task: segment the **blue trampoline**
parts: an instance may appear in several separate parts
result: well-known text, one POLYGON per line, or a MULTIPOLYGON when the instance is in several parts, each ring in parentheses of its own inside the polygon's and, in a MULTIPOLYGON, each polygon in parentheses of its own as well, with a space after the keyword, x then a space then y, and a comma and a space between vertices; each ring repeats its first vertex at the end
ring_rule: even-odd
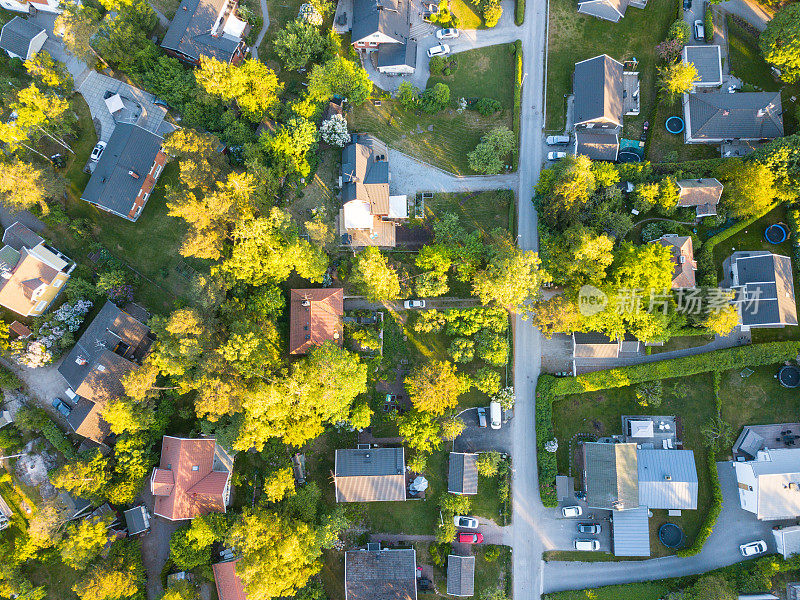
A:
POLYGON ((665 121, 665 126, 668 132, 672 134, 678 134, 683 132, 685 126, 684 122, 682 118, 678 116, 671 116, 665 121))
POLYGON ((779 244, 785 242, 789 235, 788 227, 782 223, 775 223, 766 228, 764 235, 767 242, 771 244, 779 244))

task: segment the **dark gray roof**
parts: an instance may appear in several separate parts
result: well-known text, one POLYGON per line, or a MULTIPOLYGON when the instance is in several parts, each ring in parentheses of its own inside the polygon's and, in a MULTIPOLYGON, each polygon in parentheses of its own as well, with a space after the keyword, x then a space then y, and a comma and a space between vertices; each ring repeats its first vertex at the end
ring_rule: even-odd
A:
POLYGON ((416 600, 417 595, 415 550, 411 549, 385 549, 378 551, 357 550, 345 552, 345 599, 350 600, 416 600))
POLYGON ((219 25, 219 35, 214 36, 210 33, 223 7, 229 0, 182 0, 181 4, 177 11, 160 45, 164 48, 177 51, 191 58, 198 59, 202 56, 213 58, 222 62, 229 63, 241 40, 222 33, 224 22, 219 25))
POLYGON ((377 67, 406 66, 416 69, 417 43, 410 40, 406 43, 402 44, 395 44, 385 43, 380 45, 377 55, 377 67))
POLYGON ((736 299, 740 302, 740 310, 743 324, 751 326, 784 324, 797 325, 797 318, 791 261, 788 257, 766 253, 758 253, 751 255, 735 253, 732 258, 737 271, 739 288, 736 299))
POLYGON ((780 92, 740 92, 734 93, 708 92, 689 94, 688 109, 688 119, 689 137, 694 140, 755 139, 783 137, 784 133, 780 92))
POLYGON ((24 248, 32 249, 44 241, 43 238, 18 221, 16 221, 5 230, 2 240, 2 242, 20 252, 24 248))
POLYGON ((457 596, 474 596, 474 580, 475 560, 475 556, 466 556, 448 555, 447 572, 447 594, 457 596))
POLYGON ((689 450, 642 449, 638 449, 638 481, 640 505, 653 509, 697 509, 698 495, 698 480, 693 451, 689 450))
POLYGON ((611 133, 603 133, 599 131, 580 129, 576 129, 575 144, 575 155, 586 155, 593 160, 600 160, 613 162, 617 160, 619 149, 618 135, 611 133))
POLYGON ((402 0, 354 0, 353 7, 353 24, 351 34, 352 41, 356 42, 370 36, 375 33, 380 33, 402 43, 409 37, 409 28, 408 17, 409 3, 402 0))
POLYGON ((574 123, 578 124, 591 121, 611 122, 621 127, 623 114, 623 65, 605 54, 575 64, 573 85, 574 99, 574 123))
POLYGON ((478 454, 471 454, 450 452, 449 457, 448 491, 452 493, 470 495, 477 494, 478 488, 478 474, 476 464, 478 454))
POLYGON ((77 434, 102 444, 105 439, 111 435, 110 425, 103 419, 101 413, 103 404, 98 404, 93 401, 80 397, 67 418, 67 421, 70 426, 77 434))
POLYGON ((335 454, 335 471, 334 476, 337 502, 397 501, 405 499, 405 468, 403 448, 373 448, 369 449, 336 449, 335 454))
POLYGON ((145 507, 141 505, 128 510, 124 511, 124 515, 129 535, 134 535, 146 531, 149 526, 147 522, 147 519, 145 507))
POLYGON ((578 8, 579 12, 595 16, 599 18, 611 21, 616 22, 624 15, 629 4, 629 0, 587 0, 578 2, 578 8))
POLYGON ((636 444, 629 443, 610 444, 606 443, 586 442, 584 448, 585 489, 588 505, 593 508, 614 509, 622 510, 638 507, 639 503, 636 444))
MULTIPOLYGON (((650 556, 650 548, 648 514, 648 507, 642 507, 629 510, 614 511, 612 515, 613 521, 613 552, 615 556, 650 556)), ((662 450, 661 452, 671 452, 662 450)))
POLYGON ((3 26, 0 32, 0 48, 21 57, 26 58, 28 54, 28 50, 32 39, 45 30, 45 28, 33 22, 23 19, 17 16, 12 19, 3 26))
POLYGON ((85 201, 91 202, 124 217, 129 214, 162 145, 163 138, 140 127, 129 123, 118 123, 81 197, 85 201), (129 174, 130 170, 137 174, 138 178, 129 174))
POLYGON ((753 430, 745 426, 743 433, 743 439, 739 442, 738 447, 739 451, 747 454, 754 459, 757 455, 758 451, 765 447, 765 438, 753 430))
POLYGON ((344 147, 342 154, 342 196, 343 204, 356 199, 369 202, 373 210, 373 214, 383 214, 375 211, 378 207, 385 207, 388 215, 389 181, 388 152, 387 146, 375 137, 364 134, 353 134, 351 143, 344 147))
POLYGON ((693 63, 698 72, 700 79, 699 84, 717 84, 721 85, 722 81, 721 53, 719 45, 705 45, 701 46, 684 46, 683 57, 684 62, 689 63, 693 63))

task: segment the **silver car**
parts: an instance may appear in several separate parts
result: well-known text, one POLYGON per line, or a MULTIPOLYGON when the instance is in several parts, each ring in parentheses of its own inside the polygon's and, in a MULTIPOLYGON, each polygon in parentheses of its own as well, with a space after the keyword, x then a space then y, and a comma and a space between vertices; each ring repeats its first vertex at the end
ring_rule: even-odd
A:
POLYGON ((479 524, 478 519, 474 517, 465 516, 457 515, 453 517, 454 524, 457 528, 466 529, 470 529, 474 530, 478 528, 479 524))
POLYGON ((436 38, 440 40, 444 39, 457 38, 460 36, 458 29, 452 28, 447 28, 445 29, 441 29, 436 32, 436 38))
POLYGON ((565 144, 569 143, 569 136, 565 135, 550 135, 552 136, 547 136, 546 141, 546 145, 558 145, 565 144))
POLYGON ((566 152, 560 151, 550 151, 552 152, 548 152, 547 156, 548 160, 553 161, 559 160, 565 158, 566 156, 566 152))

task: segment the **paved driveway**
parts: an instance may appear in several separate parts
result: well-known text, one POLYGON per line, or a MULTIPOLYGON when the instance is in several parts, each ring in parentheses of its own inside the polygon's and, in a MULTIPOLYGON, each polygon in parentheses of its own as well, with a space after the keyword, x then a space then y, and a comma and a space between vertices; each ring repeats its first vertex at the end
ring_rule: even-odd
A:
MULTIPOLYGON (((496 430, 489 427, 478 427, 477 408, 464 410, 460 415, 466 426, 464 430, 454 442, 452 451, 459 452, 473 452, 495 450, 512 455, 511 422, 503 423, 502 427, 496 430)), ((528 460, 525 456, 520 460, 528 460)), ((488 418, 488 405, 487 408, 487 420, 488 418)))
MULTIPOLYGON (((148 600, 155 600, 161 597, 164 591, 161 581, 161 573, 168 558, 170 550, 169 544, 172 534, 185 522, 175 521, 170 521, 161 517, 153 516, 150 521, 151 527, 150 531, 141 537, 143 564, 147 573, 147 592, 148 600)), ((151 515, 153 514, 154 499, 147 485, 137 500, 143 501, 151 515)))

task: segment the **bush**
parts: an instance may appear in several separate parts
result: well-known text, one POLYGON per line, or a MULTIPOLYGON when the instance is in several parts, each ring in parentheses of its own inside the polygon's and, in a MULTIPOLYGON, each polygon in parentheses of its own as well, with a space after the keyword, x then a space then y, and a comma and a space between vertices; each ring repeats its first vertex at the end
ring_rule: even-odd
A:
POLYGON ((499 466, 501 459, 500 453, 496 451, 491 451, 487 452, 484 452, 480 454, 476 462, 477 473, 485 477, 493 477, 497 475, 499 466))
POLYGON ((19 410, 16 417, 17 425, 21 428, 40 432, 51 444, 54 448, 58 451, 66 458, 73 461, 77 456, 73 444, 43 409, 26 407, 19 410))
POLYGON ((667 39, 672 40, 678 40, 685 44, 689 39, 691 32, 688 23, 682 18, 678 18, 670 27, 667 35, 667 39))
POLYGON ((431 88, 426 89, 422 94, 420 100, 422 110, 432 114, 440 111, 448 106, 450 99, 450 89, 446 84, 438 83, 431 88))
POLYGON ((487 28, 491 28, 497 25, 502 15, 503 10, 499 0, 481 0, 484 23, 487 28))
POLYGON ((441 495, 439 504, 442 512, 446 515, 464 515, 469 514, 471 506, 471 500, 470 496, 462 495, 456 495, 445 492, 441 495))
POLYGON ((722 507, 722 494, 715 460, 715 456, 713 452, 709 452, 707 457, 708 461, 707 467, 709 472, 712 489, 711 493, 712 499, 712 503, 706 515, 702 525, 695 539, 691 545, 677 551, 677 555, 683 557, 693 556, 697 554, 701 551, 704 544, 711 534, 722 507))
POLYGON ((525 11, 525 0, 516 0, 515 7, 515 25, 519 26, 523 25, 524 21, 525 11))
MULTIPOLYGON (((521 40, 515 40, 515 76, 514 99, 512 122, 512 129, 515 133, 518 140, 520 133, 521 106, 522 90, 523 66, 523 53, 521 40)), ((518 152, 515 149, 514 156, 514 160, 515 166, 518 152)))
POLYGON ((488 562, 494 562, 499 558, 501 553, 501 549, 498 545, 490 544, 486 548, 484 555, 484 559, 488 562))
POLYGON ((437 76, 442 75, 443 71, 447 65, 448 59, 443 56, 435 56, 430 58, 429 64, 430 76, 437 76))
POLYGON ((714 34, 713 11, 711 6, 707 6, 704 18, 704 25, 705 41, 710 44, 713 40, 714 34))
POLYGON ((472 109, 485 116, 488 116, 499 111, 501 108, 501 103, 495 99, 489 98, 481 98, 473 105, 472 109))
MULTIPOLYGON (((420 103, 420 97, 419 90, 410 83, 408 82, 402 82, 399 87, 397 95, 397 98, 402 107, 406 110, 418 110, 420 103)), ((433 57, 437 59, 442 57, 433 57)))

